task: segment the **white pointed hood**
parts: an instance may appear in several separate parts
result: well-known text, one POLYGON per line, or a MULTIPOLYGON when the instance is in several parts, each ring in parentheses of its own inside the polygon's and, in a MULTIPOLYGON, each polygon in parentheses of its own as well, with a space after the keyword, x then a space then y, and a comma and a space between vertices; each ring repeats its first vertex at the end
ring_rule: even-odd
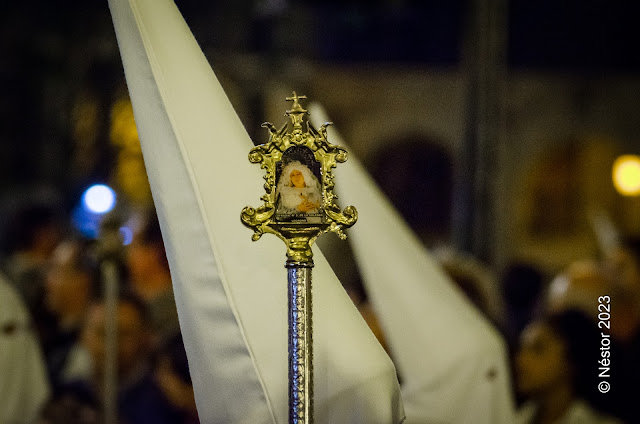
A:
MULTIPOLYGON (((383 330, 402 381, 402 395, 409 424, 438 423, 511 424, 514 420, 505 345, 500 335, 464 296, 436 262, 379 189, 355 157, 351 155, 348 161, 335 171, 337 182, 335 190, 341 200, 346 199, 358 208, 359 216, 357 225, 347 231, 366 288, 383 330)), ((313 104, 309 107, 311 123, 318 126, 329 120, 321 105, 313 104)), ((335 131, 329 134, 332 143, 345 146, 344 142, 335 131)))
POLYGON ((50 395, 49 385, 45 363, 37 336, 33 327, 28 311, 19 295, 5 279, 4 275, 0 274, 0 423, 29 423, 36 422, 42 409, 50 395))
MULTIPOLYGON (((284 244, 276 238, 268 236, 251 243, 251 232, 240 223, 240 212, 245 205, 258 205, 263 183, 261 169, 248 161, 248 152, 253 145, 209 65, 174 3, 169 0, 109 0, 110 6, 148 173, 170 264, 175 296, 201 422, 232 424, 286 423, 288 419, 287 358, 287 285, 284 244)), ((320 423, 398 423, 403 415, 394 366, 359 316, 320 252, 316 250, 314 276, 315 419, 320 423)))

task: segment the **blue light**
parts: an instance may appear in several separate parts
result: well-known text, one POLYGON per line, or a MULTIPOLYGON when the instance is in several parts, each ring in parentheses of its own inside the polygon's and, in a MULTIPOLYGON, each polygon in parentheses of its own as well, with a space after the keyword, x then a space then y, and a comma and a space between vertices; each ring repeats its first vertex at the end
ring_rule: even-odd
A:
POLYGON ((119 230, 123 240, 123 245, 129 245, 133 240, 133 231, 130 227, 126 226, 122 226, 119 230))
POLYGON ((102 184, 97 184, 88 188, 84 193, 82 197, 82 202, 85 209, 96 214, 104 214, 110 212, 115 207, 116 197, 114 190, 107 186, 102 184))
POLYGON ((75 228, 81 232, 85 236, 94 239, 98 237, 101 221, 104 215, 94 213, 88 210, 84 204, 73 209, 72 216, 72 222, 75 228))

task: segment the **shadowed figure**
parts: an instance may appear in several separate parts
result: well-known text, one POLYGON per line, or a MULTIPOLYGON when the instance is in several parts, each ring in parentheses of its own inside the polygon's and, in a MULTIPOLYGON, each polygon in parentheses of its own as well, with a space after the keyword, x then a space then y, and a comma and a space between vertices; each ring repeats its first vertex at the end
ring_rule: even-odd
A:
POLYGON ((522 334, 520 347, 516 359, 516 378, 518 391, 529 399, 519 411, 517 423, 524 424, 620 424, 616 419, 604 415, 593 409, 591 402, 603 394, 597 392, 598 382, 598 361, 600 357, 599 331, 595 324, 587 315, 577 310, 565 310, 548 316, 527 326, 522 334))

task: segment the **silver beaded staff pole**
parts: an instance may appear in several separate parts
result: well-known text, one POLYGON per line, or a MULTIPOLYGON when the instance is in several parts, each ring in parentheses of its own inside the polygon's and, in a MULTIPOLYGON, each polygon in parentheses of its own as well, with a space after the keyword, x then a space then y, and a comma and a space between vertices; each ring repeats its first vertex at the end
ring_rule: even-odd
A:
POLYGON ((267 193, 260 198, 265 203, 257 208, 245 207, 241 214, 241 221, 254 231, 252 238, 255 242, 265 233, 272 233, 284 241, 287 247, 288 291, 288 311, 289 333, 288 349, 289 363, 289 424, 313 424, 313 369, 311 272, 313 267, 313 257, 311 246, 318 236, 326 232, 333 231, 342 239, 347 238, 342 230, 355 224, 358 212, 352 205, 341 210, 335 203, 333 167, 347 160, 347 151, 327 142, 327 123, 316 129, 306 120, 308 113, 298 101, 307 97, 294 94, 285 100, 293 102, 292 108, 285 113, 291 120, 278 129, 270 123, 263 124, 270 132, 269 142, 255 147, 249 153, 249 162, 259 164, 266 170, 264 189, 267 193))
POLYGON ((313 356, 312 333, 312 305, 311 270, 313 263, 303 263, 287 262, 288 274, 288 324, 289 380, 290 423, 313 423, 313 356))

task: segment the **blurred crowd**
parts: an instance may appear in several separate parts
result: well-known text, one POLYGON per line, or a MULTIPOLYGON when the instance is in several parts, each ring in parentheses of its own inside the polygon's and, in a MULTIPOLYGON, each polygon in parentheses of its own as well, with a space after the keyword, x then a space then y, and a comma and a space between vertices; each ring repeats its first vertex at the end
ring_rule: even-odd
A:
POLYGON ((34 422, 47 423, 104 423, 103 399, 105 384, 105 364, 109 354, 106 341, 105 323, 107 319, 104 292, 103 264, 109 259, 118 269, 117 340, 114 355, 117 359, 117 404, 120 423, 197 423, 198 419, 185 350, 182 342, 168 264, 157 219, 153 213, 142 214, 132 239, 127 246, 122 245, 115 255, 105 256, 101 241, 87 238, 69 229, 66 218, 49 206, 31 205, 20 210, 9 222, 1 266, 2 275, 0 286, 7 295, 0 296, 1 339, 0 374, 9 396, 0 400, 0 423, 34 422))
MULTIPOLYGON (((0 388, 0 422, 91 423, 102 422, 106 349, 103 261, 115 261, 118 269, 119 291, 117 311, 117 402, 121 423, 194 423, 199 421, 173 295, 171 277, 157 218, 152 211, 140 215, 130 243, 105 260, 100 241, 84 237, 67 227, 67 218, 48 206, 31 205, 22 209, 9 220, 1 264, 0 297, 0 367, 3 383, 0 388)), ((636 405, 640 375, 640 238, 626 238, 600 256, 569 264, 556 275, 547 275, 534 264, 514 263, 497 276, 475 259, 450 252, 437 255, 443 267, 473 303, 503 334, 512 352, 513 388, 518 405, 518 422, 531 424, 600 423, 640 423, 640 414, 636 405)), ((350 295, 385 347, 384 335, 364 290, 353 289, 350 295)))
POLYGON ((548 275, 533 263, 513 263, 491 282, 488 269, 470 258, 456 261, 444 256, 443 265, 453 279, 504 335, 511 352, 514 392, 518 406, 518 423, 526 424, 565 423, 640 423, 640 413, 635 403, 640 393, 637 387, 640 376, 640 237, 627 237, 598 256, 570 263, 556 275, 548 275), (498 293, 486 288, 499 287, 498 293))
MULTIPOLYGON (((640 380, 640 237, 626 237, 599 256, 570 263, 554 275, 536 264, 515 261, 498 274, 472 256, 448 249, 437 248, 434 253, 443 268, 472 304, 486 316, 503 336, 509 348, 517 424, 628 424, 640 422, 640 411, 635 403, 640 393, 636 383, 640 380)), ((356 284, 347 291, 378 339, 392 357, 384 332, 362 285, 356 284)))

